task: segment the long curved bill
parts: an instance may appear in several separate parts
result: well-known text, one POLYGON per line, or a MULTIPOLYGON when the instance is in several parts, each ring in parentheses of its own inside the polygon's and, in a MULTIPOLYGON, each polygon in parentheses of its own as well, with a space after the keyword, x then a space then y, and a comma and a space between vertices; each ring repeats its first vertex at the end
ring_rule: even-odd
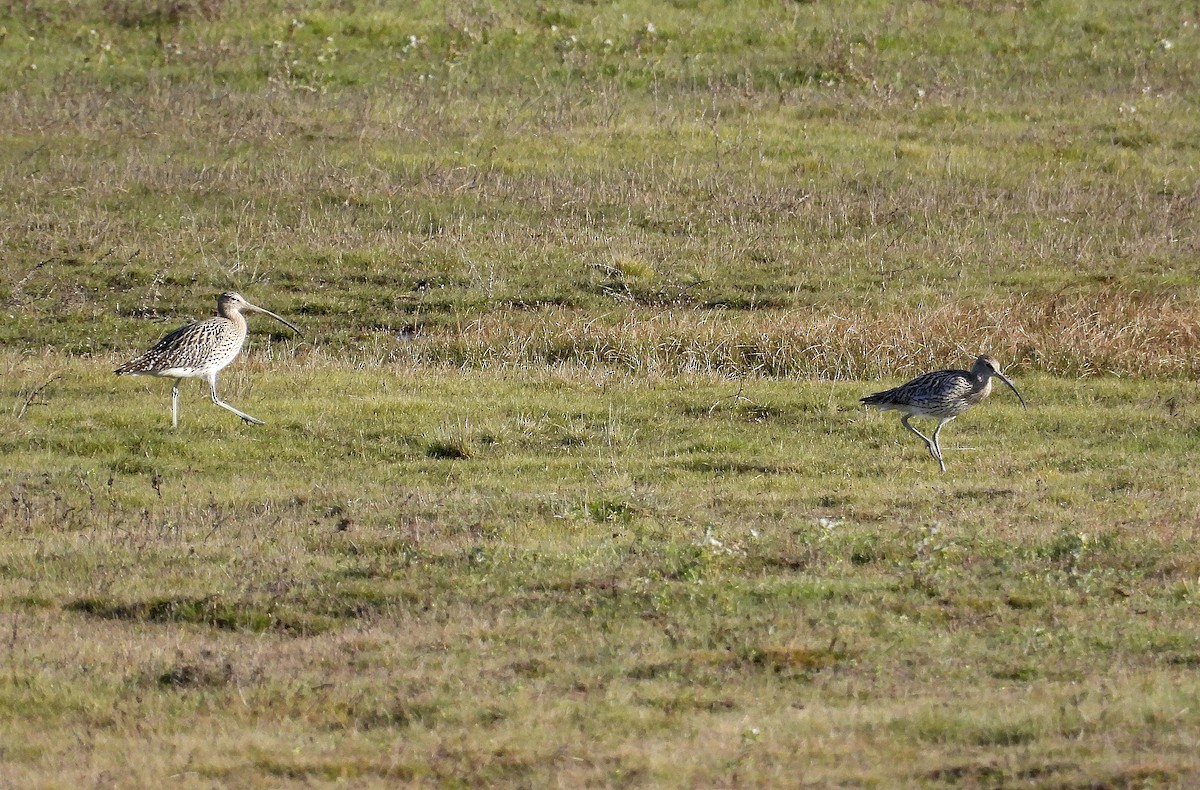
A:
POLYGON ((997 371, 996 376, 1002 380, 1016 395, 1021 403, 1022 407, 1027 410, 1027 406, 1023 398, 1011 380, 1005 375, 997 371))
POLYGON ((257 312, 267 315, 286 325, 299 335, 304 334, 295 325, 282 317, 266 309, 249 303, 246 303, 243 309, 251 310, 257 312))

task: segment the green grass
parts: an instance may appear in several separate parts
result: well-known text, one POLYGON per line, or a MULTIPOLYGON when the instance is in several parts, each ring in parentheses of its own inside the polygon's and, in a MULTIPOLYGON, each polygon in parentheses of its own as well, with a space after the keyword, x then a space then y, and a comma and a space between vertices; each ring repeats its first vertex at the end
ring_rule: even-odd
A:
MULTIPOLYGON (((3 607, 13 630, 3 703, 15 718, 42 726, 8 733, 15 779, 103 769, 142 785, 179 770, 179 749, 199 778, 266 783, 285 777, 324 781, 694 783, 779 781, 799 758, 825 782, 929 781, 982 771, 1010 780, 1043 772, 1048 780, 1121 782, 1128 771, 1149 770, 1169 783, 1194 775, 1195 631, 1197 495, 1177 482, 1189 472, 1198 424, 1195 387, 1173 383, 1174 408, 1155 381, 1072 382, 1036 375, 1020 381, 1033 406, 1027 413, 1002 396, 945 429, 946 476, 894 419, 854 408, 861 384, 758 379, 739 385, 708 376, 649 380, 581 371, 457 372, 421 368, 346 370, 338 363, 242 363, 227 376, 226 397, 269 421, 261 429, 241 425, 203 398, 200 385, 185 386, 180 430, 169 431, 167 382, 110 378, 105 365, 56 357, 60 377, 2 430, 10 493, 0 515, 5 534, 3 607), (51 734, 84 727, 114 741, 81 765, 53 752, 51 734), (673 759, 679 749, 696 750, 686 768, 673 759), (145 761, 123 762, 130 743, 145 761)), ((23 392, 36 380, 31 370, 8 380, 23 392)))
POLYGON ((0 12, 0 547, 0 785, 245 786, 1188 786, 1200 778, 1196 536, 1200 498, 1190 485, 1200 427, 1195 124, 1200 26, 1191 5, 1175 2, 911 3, 329 3, 92 1, 13 5, 0 12), (210 314, 215 294, 231 288, 298 323, 304 337, 253 318, 246 355, 220 377, 221 395, 268 424, 246 427, 185 382, 178 430, 170 429, 169 381, 112 377, 111 369, 183 322, 210 314), (997 355, 1031 404, 1024 412, 1006 390, 944 429, 945 475, 895 417, 860 409, 859 396, 985 351, 997 355))

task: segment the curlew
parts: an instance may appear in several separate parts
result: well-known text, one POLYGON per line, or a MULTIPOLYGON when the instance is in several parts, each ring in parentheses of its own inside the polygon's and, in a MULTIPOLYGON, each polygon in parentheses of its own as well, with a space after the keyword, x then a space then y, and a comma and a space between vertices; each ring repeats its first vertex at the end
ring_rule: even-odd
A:
POLYGON ((183 378, 202 378, 208 382, 213 403, 234 413, 250 424, 264 424, 260 420, 237 409, 219 398, 216 387, 217 374, 237 357, 247 337, 247 324, 242 312, 258 312, 272 317, 301 334, 298 328, 279 315, 250 303, 238 293, 226 292, 217 297, 217 316, 186 325, 168 334, 149 350, 115 370, 116 375, 146 375, 176 379, 172 388, 172 427, 177 426, 179 384, 183 378))
POLYGON ((1016 394, 1023 408, 1027 408, 1023 398, 1011 380, 1001 372, 999 363, 992 356, 982 355, 976 359, 970 370, 942 370, 923 374, 900 386, 862 398, 862 403, 878 407, 882 410, 895 410, 903 413, 901 420, 903 426, 922 439, 933 457, 938 463, 943 473, 946 469, 939 443, 939 433, 944 425, 987 397, 991 393, 993 377, 999 378, 1016 394), (927 417, 938 421, 931 437, 927 437, 909 422, 914 417, 927 417))

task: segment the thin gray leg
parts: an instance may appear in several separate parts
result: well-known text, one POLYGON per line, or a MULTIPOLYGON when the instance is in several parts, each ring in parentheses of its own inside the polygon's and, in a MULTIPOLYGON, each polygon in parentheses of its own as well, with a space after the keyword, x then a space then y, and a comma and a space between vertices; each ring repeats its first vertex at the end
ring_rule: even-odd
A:
POLYGON ((172 389, 172 427, 176 429, 177 425, 178 400, 179 386, 182 379, 175 379, 172 389))
MULTIPOLYGON (((933 441, 922 433, 909 422, 912 416, 907 414, 901 417, 902 424, 910 431, 922 439, 931 455, 936 460, 941 464, 941 459, 939 454, 933 441)), ((944 471, 944 464, 941 469, 944 471)))
POLYGON ((212 400, 215 404, 234 413, 248 423, 260 425, 265 423, 264 422, 235 408, 231 405, 223 401, 218 397, 216 387, 216 375, 214 372, 208 378, 212 400))
POLYGON ((937 451, 937 456, 942 472, 946 472, 939 441, 939 433, 943 426, 953 419, 953 417, 940 420, 933 434, 933 442, 934 446, 937 451))

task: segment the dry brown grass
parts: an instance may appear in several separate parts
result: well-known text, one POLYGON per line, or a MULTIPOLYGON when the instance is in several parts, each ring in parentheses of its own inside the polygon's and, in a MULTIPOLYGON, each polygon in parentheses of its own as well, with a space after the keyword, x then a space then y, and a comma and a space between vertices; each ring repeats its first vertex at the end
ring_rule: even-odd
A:
POLYGON ((755 311, 716 311, 681 308, 652 311, 619 309, 593 317, 568 309, 550 309, 486 315, 439 332, 428 332, 387 352, 393 359, 479 368, 567 364, 661 375, 697 373, 737 376, 782 376, 842 380, 880 379, 942 366, 965 365, 977 353, 992 353, 1012 369, 1035 369, 1070 377, 1105 375, 1190 378, 1200 373, 1200 320, 1195 307, 1171 295, 1147 295, 1112 290, 1097 294, 1009 297, 982 304, 950 303, 884 314, 839 314, 831 310, 755 311))

